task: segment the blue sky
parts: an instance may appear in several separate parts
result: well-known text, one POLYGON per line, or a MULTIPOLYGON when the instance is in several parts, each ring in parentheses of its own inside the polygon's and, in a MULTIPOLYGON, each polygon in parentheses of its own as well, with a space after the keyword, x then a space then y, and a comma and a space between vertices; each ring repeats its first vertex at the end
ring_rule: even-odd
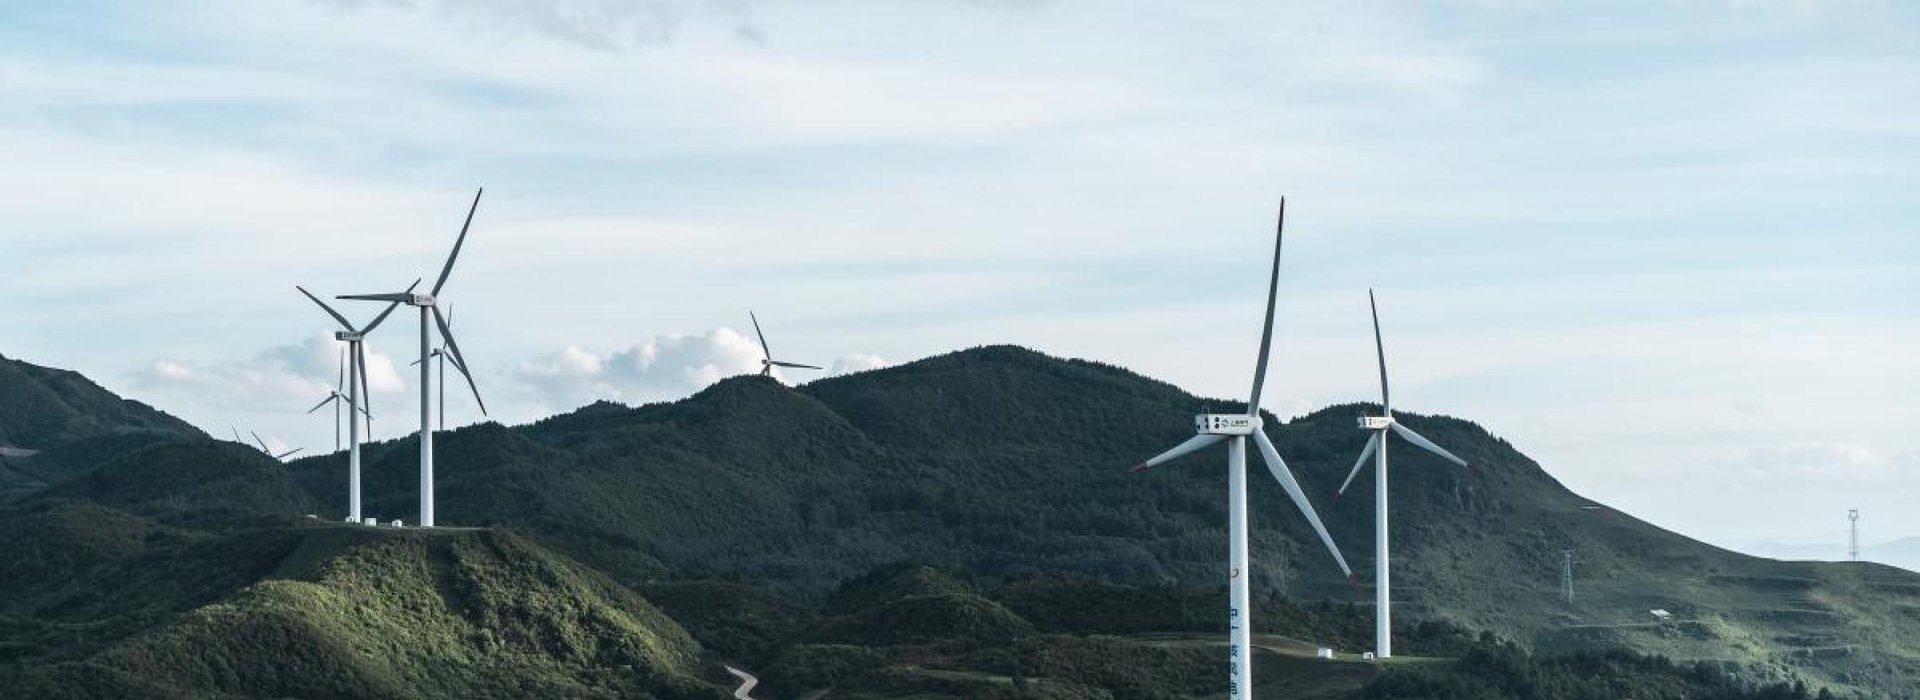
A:
MULTIPOLYGON (((755 364, 746 311, 759 311, 780 354, 849 371, 994 342, 1113 362, 1212 396, 1241 396, 1256 339, 1266 242, 1278 196, 1290 197, 1288 247, 1270 409, 1285 415, 1375 395, 1364 296, 1378 288, 1399 406, 1472 418, 1511 440, 1580 492, 1721 545, 1835 538, 1856 505, 1870 541, 1920 532, 1920 438, 1913 437, 1920 261, 1920 8, 1896 2, 1429 3, 831 2, 540 0, 293 0, 239 3, 26 2, 0 7, 0 237, 11 271, 0 279, 5 355, 74 369, 221 433, 234 423, 311 450, 331 447, 331 424, 299 413, 324 396, 334 371, 327 319, 292 290, 296 282, 323 294, 384 291, 434 271, 476 186, 488 187, 468 250, 445 295, 497 419, 520 422, 600 397, 636 402, 674 398, 755 364)), ((411 318, 375 335, 375 402, 405 424, 411 318)), ((461 400, 450 414, 463 423, 479 416, 461 400)))

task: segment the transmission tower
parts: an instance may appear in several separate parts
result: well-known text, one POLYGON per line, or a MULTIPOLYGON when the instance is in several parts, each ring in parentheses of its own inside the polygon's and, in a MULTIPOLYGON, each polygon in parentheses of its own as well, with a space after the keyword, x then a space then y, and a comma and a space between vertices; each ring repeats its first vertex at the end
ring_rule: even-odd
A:
POLYGON ((1859 510, 1856 508, 1849 510, 1850 532, 1849 555, 1851 561, 1859 561, 1860 557, 1858 530, 1859 510))
POLYGON ((1575 597, 1573 579, 1573 550, 1563 550, 1563 564, 1561 576, 1564 600, 1570 607, 1574 602, 1575 597))

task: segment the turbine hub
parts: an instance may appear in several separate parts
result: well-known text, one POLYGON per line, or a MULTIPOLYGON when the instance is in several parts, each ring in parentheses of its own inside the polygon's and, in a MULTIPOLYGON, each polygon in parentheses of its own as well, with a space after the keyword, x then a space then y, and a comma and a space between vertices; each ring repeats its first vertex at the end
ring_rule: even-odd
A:
POLYGON ((1384 430, 1390 427, 1394 422, 1393 418, 1389 417, 1362 416, 1358 420, 1358 427, 1364 430, 1384 430))
POLYGON ((1249 435, 1262 426, 1262 419, 1257 416, 1242 414, 1200 414, 1194 418, 1196 432, 1203 434, 1236 435, 1241 436, 1249 435))

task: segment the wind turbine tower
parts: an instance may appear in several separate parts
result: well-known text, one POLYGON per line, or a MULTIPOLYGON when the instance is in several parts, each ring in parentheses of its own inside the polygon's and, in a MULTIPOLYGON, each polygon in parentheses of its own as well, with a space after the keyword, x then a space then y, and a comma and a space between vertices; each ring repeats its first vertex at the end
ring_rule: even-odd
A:
POLYGON ((1859 509, 1849 509, 1850 533, 1849 556, 1851 561, 1859 561, 1860 557, 1858 531, 1859 509))
POLYGON ((1382 416, 1361 416, 1358 422, 1361 429, 1375 432, 1366 444, 1349 475, 1336 494, 1336 499, 1350 485, 1370 456, 1375 457, 1375 528, 1376 658, 1391 658, 1391 614, 1388 488, 1388 437, 1390 433, 1459 466, 1467 467, 1468 463, 1402 424, 1393 417, 1377 309, 1372 290, 1368 290, 1372 315, 1382 393, 1382 416))
MULTIPOLYGON (((445 370, 449 355, 444 340, 440 346, 432 351, 429 356, 437 362, 437 404, 438 430, 445 431, 445 420, 445 370)), ((449 330, 455 321, 452 305, 448 303, 445 316, 447 326, 449 330)), ((421 360, 414 360, 409 366, 416 366, 421 364, 421 360)))
POLYGON ((362 327, 357 327, 337 311, 299 285, 297 290, 312 301, 336 321, 344 329, 334 332, 335 339, 347 344, 347 356, 345 364, 348 371, 345 383, 348 394, 343 395, 336 389, 333 394, 309 410, 308 414, 330 403, 336 403, 336 444, 338 440, 338 409, 341 401, 347 406, 349 447, 348 464, 349 468, 347 522, 363 522, 361 490, 361 456, 360 421, 362 416, 367 417, 371 429, 370 396, 366 369, 364 341, 367 335, 381 324, 397 307, 398 303, 392 303, 369 323, 362 327))
POLYGON ((1285 203, 1282 199, 1264 326, 1251 394, 1245 414, 1202 414, 1193 418, 1197 435, 1131 469, 1136 473, 1224 441, 1228 449, 1229 551, 1229 698, 1236 699, 1252 697, 1251 631, 1246 480, 1246 443, 1250 437, 1260 450, 1263 461, 1335 558, 1341 570, 1351 578, 1350 569, 1291 472, 1264 431, 1259 407, 1271 342, 1280 257, 1285 203))
POLYGON ((432 528, 435 524, 432 408, 430 394, 433 382, 431 372, 432 331, 436 324, 457 371, 469 386, 483 415, 488 413, 455 339, 439 307, 439 296, 445 285, 466 237, 484 189, 477 192, 455 244, 430 292, 425 294, 415 293, 412 286, 400 293, 339 296, 343 299, 403 303, 418 308, 420 315, 419 361, 420 397, 420 426, 419 439, 420 453, 419 526, 432 528))

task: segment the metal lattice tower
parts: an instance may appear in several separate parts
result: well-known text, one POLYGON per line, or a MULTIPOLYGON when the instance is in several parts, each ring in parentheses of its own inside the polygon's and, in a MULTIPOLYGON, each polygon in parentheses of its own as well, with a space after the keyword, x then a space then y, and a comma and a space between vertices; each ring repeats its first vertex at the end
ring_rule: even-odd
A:
POLYGON ((1563 550, 1563 566, 1561 576, 1564 600, 1569 605, 1574 604, 1575 596, 1573 582, 1573 550, 1563 550))
POLYGON ((1849 509, 1850 532, 1849 555, 1851 561, 1859 561, 1860 557, 1858 531, 1859 509, 1849 509))

